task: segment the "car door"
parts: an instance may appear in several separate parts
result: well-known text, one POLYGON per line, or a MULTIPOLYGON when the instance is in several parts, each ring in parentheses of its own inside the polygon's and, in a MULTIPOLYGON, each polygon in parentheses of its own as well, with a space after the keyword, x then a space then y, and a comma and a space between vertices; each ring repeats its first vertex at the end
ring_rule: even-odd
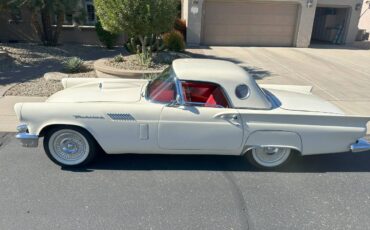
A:
POLYGON ((182 82, 182 85, 185 103, 182 105, 168 105, 163 107, 160 117, 158 131, 158 141, 160 148, 166 149, 179 150, 222 151, 226 154, 240 153, 240 150, 243 138, 243 124, 240 116, 237 110, 232 108, 226 108, 230 106, 226 102, 226 98, 220 98, 220 92, 216 95, 220 88, 219 86, 215 87, 210 83, 206 83, 182 82), (219 97, 220 104, 216 103, 214 98, 219 97), (189 93, 185 92, 188 90, 192 91, 189 93))

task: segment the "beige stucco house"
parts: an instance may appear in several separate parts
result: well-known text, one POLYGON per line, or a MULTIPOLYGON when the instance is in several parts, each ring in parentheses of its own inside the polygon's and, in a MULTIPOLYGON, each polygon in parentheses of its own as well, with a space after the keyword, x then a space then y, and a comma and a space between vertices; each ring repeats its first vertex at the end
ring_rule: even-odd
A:
MULTIPOLYGON (((95 24, 97 20, 93 0, 80 0, 80 7, 84 8, 86 15, 77 25, 74 21, 72 15, 65 15, 65 20, 59 40, 62 43, 73 43, 90 44, 95 45, 100 43, 95 30, 95 24)), ((0 42, 38 42, 39 39, 31 23, 31 14, 30 10, 26 8, 22 8, 21 10, 0 12, 0 42)), ((122 35, 118 40, 121 45, 124 41, 125 37, 122 35)))
POLYGON ((368 32, 369 34, 370 30, 370 0, 365 0, 363 4, 362 10, 359 23, 359 29, 362 29, 368 32))
POLYGON ((187 44, 192 45, 235 45, 258 46, 284 46, 307 47, 313 42, 321 42, 342 44, 354 42, 358 31, 359 20, 363 4, 363 0, 183 0, 182 5, 182 17, 187 21, 187 44))

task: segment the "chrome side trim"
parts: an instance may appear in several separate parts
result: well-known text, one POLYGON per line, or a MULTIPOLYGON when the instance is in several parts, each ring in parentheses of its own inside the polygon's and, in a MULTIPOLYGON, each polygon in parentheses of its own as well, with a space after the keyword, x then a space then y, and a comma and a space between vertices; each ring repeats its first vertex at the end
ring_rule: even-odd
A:
POLYGON ((356 142, 357 143, 351 145, 350 148, 353 153, 368 151, 370 150, 370 143, 366 140, 362 138, 360 139, 356 142))
POLYGON ((175 98, 179 97, 179 103, 180 105, 184 105, 185 103, 185 101, 183 95, 182 87, 181 82, 177 77, 175 74, 175 83, 176 85, 177 97, 175 98))
MULTIPOLYGON (((185 104, 183 105, 190 106, 201 106, 205 107, 207 103, 197 102, 185 102, 185 104)), ((217 105, 208 105, 207 107, 221 108, 225 108, 223 106, 219 105, 215 104, 217 105)))
POLYGON ((39 137, 40 136, 27 133, 23 132, 25 133, 20 133, 16 135, 16 138, 21 141, 23 147, 37 147, 38 145, 38 141, 39 137))

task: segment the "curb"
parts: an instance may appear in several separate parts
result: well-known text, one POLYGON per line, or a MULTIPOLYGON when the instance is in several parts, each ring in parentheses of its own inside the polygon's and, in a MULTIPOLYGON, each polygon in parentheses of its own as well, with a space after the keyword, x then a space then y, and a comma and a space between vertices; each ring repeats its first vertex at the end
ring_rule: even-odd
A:
POLYGON ((120 69, 109 66, 104 63, 109 59, 105 58, 103 58, 95 61, 93 65, 95 70, 98 77, 99 78, 113 77, 135 79, 139 79, 149 74, 159 74, 164 71, 162 70, 132 70, 120 69))
POLYGON ((20 83, 12 83, 10 84, 5 85, 1 87, 0 88, 0 97, 6 96, 5 95, 5 94, 9 89, 18 84, 20 83))

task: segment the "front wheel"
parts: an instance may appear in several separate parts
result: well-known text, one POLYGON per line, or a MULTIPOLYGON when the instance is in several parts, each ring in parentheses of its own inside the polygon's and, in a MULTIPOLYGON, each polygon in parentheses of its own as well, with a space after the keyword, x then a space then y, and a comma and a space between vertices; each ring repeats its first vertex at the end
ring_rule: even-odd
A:
POLYGON ((258 147, 260 148, 255 148, 248 152, 246 155, 247 160, 253 165, 258 168, 267 170, 276 169, 281 167, 289 162, 292 157, 292 151, 290 148, 276 147, 258 147))
POLYGON ((97 150, 97 145, 94 139, 89 133, 82 129, 75 127, 61 127, 52 129, 45 135, 44 142, 44 148, 47 155, 53 162, 61 166, 80 166, 85 165, 89 163, 95 158, 97 150))

